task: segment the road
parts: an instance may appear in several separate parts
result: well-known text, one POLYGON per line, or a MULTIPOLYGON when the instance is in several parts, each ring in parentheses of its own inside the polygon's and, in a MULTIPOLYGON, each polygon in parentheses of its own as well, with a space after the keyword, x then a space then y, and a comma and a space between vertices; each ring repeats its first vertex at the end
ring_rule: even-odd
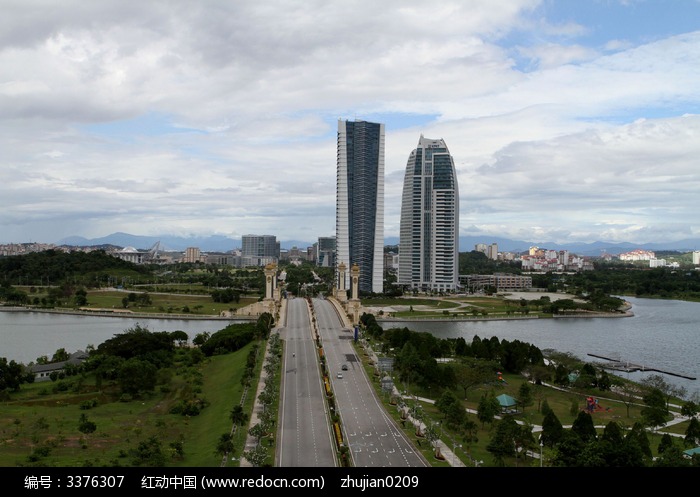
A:
POLYGON ((319 372, 317 348, 313 339, 309 311, 306 299, 294 298, 287 301, 286 325, 282 337, 285 342, 281 391, 279 446, 277 465, 283 467, 332 467, 337 465, 337 457, 335 451, 335 442, 329 423, 329 417, 325 401, 324 387, 319 372))
POLYGON ((336 405, 340 415, 345 440, 349 448, 352 462, 355 467, 425 467, 430 465, 386 412, 377 396, 356 354, 352 342, 354 337, 351 329, 344 328, 334 305, 325 299, 317 298, 313 300, 319 333, 330 374, 336 405), (349 367, 346 371, 341 370, 343 363, 349 367), (342 372, 342 379, 337 376, 338 372, 342 372))

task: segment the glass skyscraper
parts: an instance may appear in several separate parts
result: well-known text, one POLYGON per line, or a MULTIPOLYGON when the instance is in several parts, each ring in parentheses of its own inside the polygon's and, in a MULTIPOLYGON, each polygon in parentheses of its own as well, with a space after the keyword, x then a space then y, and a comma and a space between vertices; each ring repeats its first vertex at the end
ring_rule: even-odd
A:
POLYGON ((383 124, 360 121, 347 121, 339 120, 337 140, 337 187, 336 210, 336 264, 344 263, 347 268, 344 288, 350 289, 350 270, 355 263, 360 269, 359 292, 383 293, 384 253, 384 171, 385 129, 383 124))
POLYGON ((459 194, 454 162, 444 141, 425 138, 421 135, 417 148, 412 151, 408 160, 405 173, 401 208, 398 283, 421 291, 454 291, 458 287, 459 253, 459 194))

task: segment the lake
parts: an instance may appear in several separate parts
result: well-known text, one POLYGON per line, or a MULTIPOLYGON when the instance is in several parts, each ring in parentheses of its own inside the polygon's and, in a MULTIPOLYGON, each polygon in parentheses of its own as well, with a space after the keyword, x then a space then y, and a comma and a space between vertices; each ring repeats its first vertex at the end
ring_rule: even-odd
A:
MULTIPOLYGON (((510 341, 517 340, 533 344, 542 350, 549 349, 570 353, 582 359, 592 362, 599 362, 587 354, 617 358, 628 362, 700 379, 700 303, 670 300, 645 299, 622 297, 632 304, 633 317, 617 318, 572 318, 550 319, 421 322, 415 321, 377 321, 383 328, 406 327, 412 330, 428 332, 439 338, 455 338, 462 337, 469 343, 476 335, 482 339, 494 337, 510 341)), ((686 388, 689 394, 700 393, 699 381, 661 374, 668 383, 686 388)), ((638 381, 656 372, 617 373, 634 381, 638 381)))
POLYGON ((228 320, 182 319, 151 319, 128 317, 107 317, 37 312, 8 311, 0 313, 0 356, 26 364, 34 361, 45 354, 50 359, 57 349, 63 348, 70 353, 84 349, 89 345, 97 346, 105 341, 138 325, 153 332, 182 330, 187 333, 190 341, 198 334, 204 332, 215 333, 233 322, 228 320))
MULTIPOLYGON (((429 332, 440 338, 453 338, 462 337, 469 342, 477 335, 482 339, 494 337, 531 343, 542 350, 552 349, 573 354, 582 359, 596 362, 588 354, 619 358, 624 361, 698 378, 700 377, 700 303, 671 300, 642 299, 625 297, 632 305, 633 318, 583 318, 426 322, 405 321, 393 322, 378 321, 383 328, 398 327, 429 332)), ((43 355, 50 357, 61 347, 70 352, 85 349, 89 344, 97 346, 108 339, 138 325, 153 331, 185 331, 191 341, 199 332, 215 333, 232 322, 224 320, 149 319, 128 317, 106 317, 30 312, 0 312, 0 356, 26 364, 43 355)), ((690 393, 700 393, 699 381, 662 375, 668 383, 684 387, 690 393)), ((637 382, 652 373, 635 372, 631 373, 617 373, 637 382)))

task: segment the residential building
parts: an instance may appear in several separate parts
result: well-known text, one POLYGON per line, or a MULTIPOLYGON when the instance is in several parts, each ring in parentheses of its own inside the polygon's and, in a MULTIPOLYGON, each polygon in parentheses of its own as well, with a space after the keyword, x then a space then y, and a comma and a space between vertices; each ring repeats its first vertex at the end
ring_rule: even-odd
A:
POLYGON ((443 139, 428 139, 421 135, 417 148, 410 153, 407 163, 404 179, 400 224, 398 284, 423 291, 453 291, 458 288, 459 252, 458 226, 459 214, 459 194, 454 162, 443 139))
MULTIPOLYGON (((339 120, 337 136, 336 246, 336 265, 344 264, 348 269, 356 265, 360 271, 358 286, 360 292, 383 293, 384 202, 384 182, 385 128, 384 124, 361 121, 347 121, 339 120)), ((343 289, 350 289, 350 271, 346 271, 343 289)))
POLYGON ((498 260, 498 247, 497 243, 493 243, 488 246, 487 253, 487 255, 490 260, 498 260))
POLYGON ((199 262, 203 260, 201 252, 198 247, 187 247, 185 253, 184 257, 182 262, 189 263, 195 263, 199 262))

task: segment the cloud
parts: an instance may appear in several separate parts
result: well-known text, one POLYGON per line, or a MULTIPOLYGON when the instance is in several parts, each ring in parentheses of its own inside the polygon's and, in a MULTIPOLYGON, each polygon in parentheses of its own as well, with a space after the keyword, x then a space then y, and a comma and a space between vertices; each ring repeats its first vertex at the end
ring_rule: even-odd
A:
MULTIPOLYGON (((699 13, 700 5, 689 3, 653 23, 607 23, 611 6, 594 2, 569 13, 558 12, 554 4, 532 0, 502 2, 495 9, 491 0, 424 2, 295 2, 255 1, 219 2, 160 1, 46 2, 34 1, 7 4, 0 28, 0 196, 8 206, 0 215, 0 242, 31 240, 54 241, 69 235, 96 237, 119 231, 137 234, 214 233, 235 236, 250 233, 276 234, 279 239, 315 240, 335 232, 336 120, 367 119, 386 123, 386 236, 397 236, 404 168, 421 135, 444 139, 455 159, 459 177, 462 233, 578 241, 661 241, 698 234, 692 191, 697 191, 698 105, 700 98, 700 32, 674 31, 673 22, 699 13)), ((614 6, 630 13, 641 5, 614 6)))

